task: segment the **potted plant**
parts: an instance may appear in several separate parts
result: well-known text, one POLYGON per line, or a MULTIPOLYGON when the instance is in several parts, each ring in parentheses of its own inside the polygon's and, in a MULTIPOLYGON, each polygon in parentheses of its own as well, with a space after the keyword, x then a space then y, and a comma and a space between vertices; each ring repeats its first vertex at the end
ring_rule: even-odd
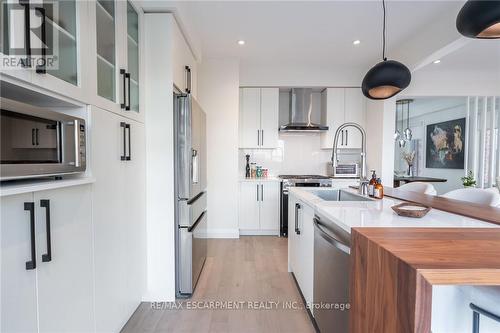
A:
POLYGON ((412 174, 412 168, 414 163, 415 155, 415 151, 410 151, 412 152, 406 151, 402 151, 401 153, 402 157, 406 162, 408 166, 408 174, 407 172, 408 177, 414 176, 412 174))
POLYGON ((475 186, 476 184, 476 180, 474 179, 474 175, 472 171, 470 170, 467 175, 467 176, 461 178, 464 188, 476 187, 475 186))

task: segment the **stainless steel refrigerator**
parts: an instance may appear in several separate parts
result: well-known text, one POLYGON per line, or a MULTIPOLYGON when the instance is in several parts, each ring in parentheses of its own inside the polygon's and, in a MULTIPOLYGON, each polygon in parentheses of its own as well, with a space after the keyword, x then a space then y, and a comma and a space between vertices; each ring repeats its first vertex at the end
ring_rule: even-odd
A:
POLYGON ((176 202, 175 216, 176 224, 176 292, 178 297, 190 296, 193 292, 202 270, 207 254, 206 230, 207 226, 206 157, 206 115, 194 98, 188 94, 174 94, 174 122, 175 152, 175 180, 176 202))

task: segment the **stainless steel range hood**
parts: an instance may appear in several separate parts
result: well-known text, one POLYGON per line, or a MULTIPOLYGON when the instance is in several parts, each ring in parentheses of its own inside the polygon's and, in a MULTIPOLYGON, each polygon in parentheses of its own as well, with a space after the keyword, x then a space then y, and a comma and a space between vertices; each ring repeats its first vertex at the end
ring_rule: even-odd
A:
POLYGON ((312 106, 312 88, 293 88, 290 93, 290 104, 289 123, 280 127, 280 132, 320 132, 329 130, 327 126, 316 124, 311 122, 312 106))

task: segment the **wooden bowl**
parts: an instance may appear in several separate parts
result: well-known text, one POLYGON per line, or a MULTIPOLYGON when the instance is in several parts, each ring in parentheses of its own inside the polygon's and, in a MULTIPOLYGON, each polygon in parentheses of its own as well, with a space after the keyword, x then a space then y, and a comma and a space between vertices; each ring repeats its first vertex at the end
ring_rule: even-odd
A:
POLYGON ((400 216, 416 218, 420 218, 426 215, 431 209, 432 208, 421 204, 408 202, 404 202, 397 205, 390 207, 400 216))

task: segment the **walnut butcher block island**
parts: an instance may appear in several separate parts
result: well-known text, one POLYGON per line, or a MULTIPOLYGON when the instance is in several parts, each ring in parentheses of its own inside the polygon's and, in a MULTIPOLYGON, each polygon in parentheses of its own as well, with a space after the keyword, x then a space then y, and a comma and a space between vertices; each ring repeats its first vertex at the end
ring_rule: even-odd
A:
POLYGON ((351 314, 350 329, 352 333, 381 332, 388 333, 431 332, 432 285, 500 285, 500 228, 374 228, 351 228, 351 314))

